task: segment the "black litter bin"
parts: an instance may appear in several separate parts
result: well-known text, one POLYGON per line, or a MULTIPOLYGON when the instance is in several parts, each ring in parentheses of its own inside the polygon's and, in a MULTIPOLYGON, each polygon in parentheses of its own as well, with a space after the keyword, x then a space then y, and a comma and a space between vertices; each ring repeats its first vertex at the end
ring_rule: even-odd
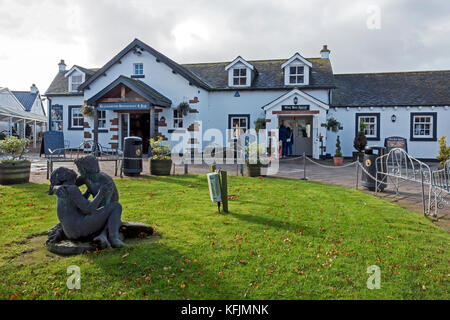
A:
POLYGON ((143 142, 142 138, 136 137, 129 137, 124 139, 124 152, 123 173, 127 176, 137 176, 141 174, 143 170, 142 156, 143 150, 143 142))
MULTIPOLYGON (((362 173, 361 184, 368 189, 375 192, 376 185, 376 181, 371 177, 376 177, 379 181, 384 177, 379 172, 377 177, 377 168, 376 159, 381 156, 385 155, 386 151, 385 147, 369 146, 365 150, 363 165, 365 170, 371 175, 369 176, 364 170, 362 173)), ((386 188, 386 184, 379 184, 378 191, 382 191, 386 188)), ((386 174, 386 169, 383 163, 380 168, 386 174)))

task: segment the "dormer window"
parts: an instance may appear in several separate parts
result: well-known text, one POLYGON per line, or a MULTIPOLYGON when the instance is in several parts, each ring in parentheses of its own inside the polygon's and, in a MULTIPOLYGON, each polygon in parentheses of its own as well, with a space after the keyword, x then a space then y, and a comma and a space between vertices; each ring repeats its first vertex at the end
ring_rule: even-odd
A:
POLYGON ((81 75, 73 75, 71 78, 71 90, 72 92, 76 92, 78 91, 78 87, 83 83, 83 76, 81 75))
POLYGON ((304 84, 304 66, 293 66, 295 67, 290 67, 290 71, 289 82, 291 84, 304 84))
POLYGON ((236 86, 243 86, 247 85, 247 69, 245 68, 234 68, 233 71, 233 85, 236 86))
POLYGON ((229 87, 250 87, 251 85, 252 79, 256 71, 253 65, 252 65, 239 56, 232 62, 225 67, 225 70, 228 71, 228 83, 229 87))
POLYGON ((287 61, 281 66, 284 71, 285 79, 285 85, 289 86, 302 85, 309 85, 309 77, 310 71, 312 67, 312 63, 308 60, 302 57, 300 54, 297 53, 287 61))

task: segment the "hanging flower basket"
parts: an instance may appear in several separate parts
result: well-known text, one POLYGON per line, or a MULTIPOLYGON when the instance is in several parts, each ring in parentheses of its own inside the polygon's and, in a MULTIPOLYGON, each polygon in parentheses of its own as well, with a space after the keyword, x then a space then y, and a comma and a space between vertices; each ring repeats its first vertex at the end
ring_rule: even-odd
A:
POLYGON ((183 102, 179 104, 177 108, 183 115, 183 116, 187 116, 187 115, 191 109, 189 104, 187 102, 183 102))
POLYGON ((81 108, 81 112, 83 116, 89 118, 93 118, 94 114, 94 107, 86 104, 86 102, 81 108))

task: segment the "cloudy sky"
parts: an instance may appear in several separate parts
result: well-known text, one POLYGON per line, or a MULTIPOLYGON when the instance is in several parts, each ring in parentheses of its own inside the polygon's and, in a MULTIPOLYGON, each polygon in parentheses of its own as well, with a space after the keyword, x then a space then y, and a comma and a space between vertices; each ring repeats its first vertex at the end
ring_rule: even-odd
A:
POLYGON ((69 67, 76 64, 86 67, 101 67, 136 37, 180 63, 230 61, 238 55, 250 60, 255 59, 289 58, 297 51, 306 57, 317 57, 323 44, 328 44, 335 73, 373 72, 450 69, 450 0, 336 0, 332 1, 318 0, 166 0, 162 1, 150 0, 0 0, 0 87, 5 86, 15 90, 28 89, 32 83, 36 83, 41 92, 45 92, 56 73, 59 60, 64 58, 69 67))

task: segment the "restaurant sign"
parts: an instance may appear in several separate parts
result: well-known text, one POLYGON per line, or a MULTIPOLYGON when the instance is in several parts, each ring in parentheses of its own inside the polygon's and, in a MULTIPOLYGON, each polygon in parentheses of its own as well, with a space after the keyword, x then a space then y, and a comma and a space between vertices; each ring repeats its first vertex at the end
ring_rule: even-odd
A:
POLYGON ((310 106, 308 105, 283 105, 282 107, 282 111, 308 111, 310 110, 310 106))
POLYGON ((99 110, 118 110, 123 111, 150 110, 150 104, 148 103, 137 103, 131 102, 133 103, 100 103, 97 108, 99 110))

